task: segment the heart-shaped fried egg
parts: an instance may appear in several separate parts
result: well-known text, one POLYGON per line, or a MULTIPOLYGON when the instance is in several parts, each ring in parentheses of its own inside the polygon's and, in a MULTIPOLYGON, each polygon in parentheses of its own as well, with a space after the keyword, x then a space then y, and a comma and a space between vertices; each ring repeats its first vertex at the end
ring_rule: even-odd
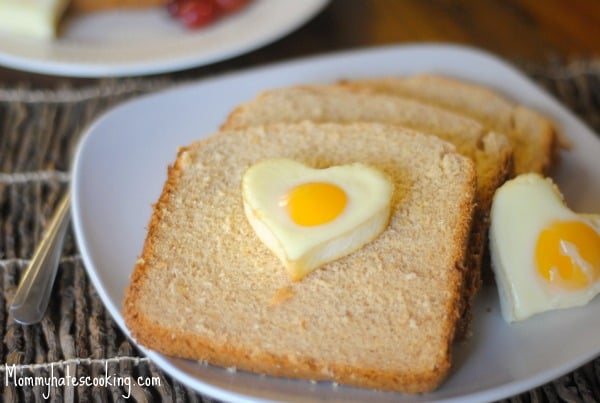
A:
POLYGON ((386 226, 390 216, 390 205, 393 187, 388 178, 378 170, 359 163, 320 169, 315 169, 289 159, 270 159, 258 162, 245 172, 242 183, 243 199, 246 216, 258 236, 275 254, 282 262, 293 280, 298 280, 325 263, 349 254, 378 236, 386 226))
POLYGON ((565 205, 562 195, 552 181, 537 174, 525 174, 505 183, 495 194, 491 213, 490 248, 493 269, 498 287, 503 317, 509 322, 518 321, 547 310, 585 305, 600 292, 600 216, 577 214, 565 205))

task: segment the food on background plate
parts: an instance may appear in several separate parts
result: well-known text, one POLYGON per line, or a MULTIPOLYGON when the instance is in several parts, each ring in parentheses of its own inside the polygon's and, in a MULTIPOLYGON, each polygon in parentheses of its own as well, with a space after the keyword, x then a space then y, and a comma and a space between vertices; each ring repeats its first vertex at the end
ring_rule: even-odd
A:
POLYGON ((524 320, 535 314, 555 309, 586 305, 600 292, 600 216, 576 214, 567 207, 557 186, 549 179, 536 174, 524 174, 504 184, 496 193, 491 213, 490 246, 492 265, 498 287, 503 318, 508 322, 524 320))
POLYGON ((383 173, 361 163, 317 169, 311 168, 292 160, 279 158, 260 161, 245 172, 242 181, 244 209, 250 223, 259 237, 281 260, 293 280, 299 280, 323 264, 348 254, 374 239, 384 230, 389 218, 393 186, 383 173))
POLYGON ((97 12, 106 10, 123 9, 140 9, 164 6, 167 2, 167 0, 70 0, 70 11, 77 13, 84 13, 97 12))
POLYGON ((170 14, 181 21, 185 26, 191 29, 197 29, 211 24, 223 17, 240 11, 250 3, 250 0, 169 0, 167 7, 170 14))
POLYGON ((271 375, 316 380, 328 380, 349 385, 415 393, 433 390, 446 378, 451 365, 453 345, 464 301, 468 238, 473 215, 476 179, 472 161, 456 152, 453 144, 405 128, 371 123, 323 124, 305 122, 222 131, 180 150, 152 216, 144 248, 126 292, 124 316, 133 336, 140 344, 163 353, 271 375), (269 158, 288 158, 316 169, 360 162, 388 175, 394 186, 389 224, 379 236, 352 253, 323 265, 298 281, 292 281, 280 259, 262 243, 245 216, 241 181, 248 167, 269 158))
POLYGON ((55 37, 57 33, 57 26, 69 3, 69 0, 0 0, 0 31, 9 32, 28 37, 32 37, 44 39, 50 39, 55 37))
POLYGON ((207 26, 221 18, 238 12, 245 8, 251 1, 247 0, 0 0, 0 30, 27 37, 50 40, 60 36, 60 25, 63 19, 79 14, 100 12, 114 10, 139 9, 158 7, 164 8, 166 12, 179 20, 188 28, 197 29, 207 26))

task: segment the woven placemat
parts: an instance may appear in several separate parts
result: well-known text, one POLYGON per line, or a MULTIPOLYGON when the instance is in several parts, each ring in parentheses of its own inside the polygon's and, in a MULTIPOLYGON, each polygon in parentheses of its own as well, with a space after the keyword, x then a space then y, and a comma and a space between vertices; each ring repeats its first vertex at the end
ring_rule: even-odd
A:
MULTIPOLYGON (((49 399, 60 401, 122 401, 128 398, 141 402, 158 400, 169 401, 214 401, 198 394, 167 376, 137 351, 133 344, 126 339, 106 310, 86 274, 72 234, 67 236, 58 274, 47 315, 38 326, 21 326, 10 317, 8 309, 21 275, 51 215, 70 180, 69 166, 82 131, 91 121, 112 106, 134 96, 159 90, 174 84, 176 79, 119 79, 105 80, 92 87, 37 90, 26 88, 0 88, 0 287, 4 297, 0 317, 0 356, 5 363, 0 369, 5 401, 38 401, 49 399)), ((520 65, 522 70, 552 93, 590 125, 596 132, 600 132, 600 59, 568 62, 554 61, 544 65, 520 65)), ((600 357, 575 371, 541 387, 508 400, 515 402, 600 402, 600 357)))

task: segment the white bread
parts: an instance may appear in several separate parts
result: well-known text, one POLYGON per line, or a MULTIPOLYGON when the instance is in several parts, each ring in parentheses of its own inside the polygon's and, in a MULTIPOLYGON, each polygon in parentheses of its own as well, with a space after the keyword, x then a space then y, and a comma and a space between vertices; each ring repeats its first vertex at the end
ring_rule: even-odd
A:
POLYGON ((520 174, 529 172, 546 173, 556 159, 560 149, 567 143, 560 139, 550 119, 529 108, 514 102, 490 88, 447 77, 435 75, 422 74, 412 76, 346 81, 340 84, 350 89, 372 91, 414 99, 440 106, 476 119, 490 129, 507 135, 513 144, 515 173, 520 174))
MULTIPOLYGON (((506 136, 486 129, 480 122, 444 109, 401 97, 383 94, 364 93, 348 90, 335 85, 323 86, 303 86, 275 89, 264 92, 254 99, 239 106, 232 112, 223 126, 225 130, 278 122, 296 122, 304 120, 319 122, 379 122, 404 126, 437 136, 454 144, 459 152, 474 161, 477 173, 477 207, 475 224, 471 235, 470 248, 471 261, 468 268, 470 274, 465 299, 472 300, 482 284, 482 265, 489 225, 489 213, 495 189, 511 176, 513 171, 512 149, 506 136)), ((469 334, 470 303, 465 303, 463 334, 469 334)))
POLYGON ((286 377, 335 381, 342 384, 413 393, 431 391, 446 378, 451 364, 452 346, 461 309, 467 243, 474 208, 475 174, 472 162, 454 151, 452 144, 407 129, 379 124, 315 124, 306 122, 294 125, 278 125, 220 132, 180 150, 152 215, 145 244, 126 293, 124 316, 132 335, 140 344, 163 353, 210 362, 222 366, 286 377), (291 158, 317 168, 360 161, 386 173, 395 185, 390 224, 379 237, 352 254, 323 266, 300 281, 292 282, 277 258, 259 240, 244 216, 240 180, 248 167, 262 159, 275 157, 291 158))

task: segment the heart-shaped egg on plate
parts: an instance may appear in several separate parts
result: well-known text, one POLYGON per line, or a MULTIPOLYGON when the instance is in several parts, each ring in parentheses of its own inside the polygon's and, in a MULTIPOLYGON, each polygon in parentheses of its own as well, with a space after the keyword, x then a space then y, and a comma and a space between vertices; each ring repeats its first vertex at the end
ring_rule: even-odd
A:
POLYGON ((245 214, 259 238, 281 261, 293 280, 299 280, 323 264, 351 253, 378 236, 388 224, 393 186, 388 178, 382 172, 360 163, 316 169, 290 159, 280 158, 260 161, 252 166, 245 172, 242 182, 243 201, 245 214))
POLYGON ((588 214, 577 214, 567 207, 557 186, 549 179, 536 174, 525 174, 507 182, 496 191, 491 212, 490 247, 492 265, 498 287, 503 317, 509 322, 518 321, 547 310, 585 305, 600 292, 600 216, 588 214))

